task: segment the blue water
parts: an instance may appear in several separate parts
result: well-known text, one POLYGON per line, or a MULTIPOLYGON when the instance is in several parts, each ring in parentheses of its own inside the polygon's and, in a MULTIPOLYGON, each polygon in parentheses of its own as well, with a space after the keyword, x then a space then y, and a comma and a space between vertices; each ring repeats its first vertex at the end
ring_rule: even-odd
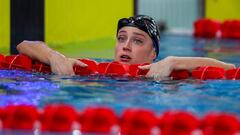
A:
MULTIPOLYGON (((157 82, 152 80, 115 77, 93 76, 86 77, 78 76, 69 77, 71 76, 44 75, 39 73, 33 73, 24 71, 8 70, 0 70, 0 106, 5 106, 11 104, 32 104, 37 106, 40 108, 49 103, 65 103, 73 105, 80 110, 88 106, 104 105, 113 108, 117 113, 121 113, 125 108, 134 107, 148 108, 153 110, 157 113, 161 113, 167 110, 173 109, 189 111, 199 116, 201 116, 211 111, 221 111, 228 112, 240 115, 240 81, 222 80, 210 80, 204 81, 191 79, 175 81, 168 80, 157 82)), ((196 39, 186 36, 163 36, 161 39, 160 56, 158 60, 170 55, 179 56, 206 56, 216 58, 224 61, 233 63, 239 66, 240 62, 239 56, 240 46, 240 41, 234 40, 214 40, 196 39)), ((100 58, 98 61, 102 61, 100 58)))

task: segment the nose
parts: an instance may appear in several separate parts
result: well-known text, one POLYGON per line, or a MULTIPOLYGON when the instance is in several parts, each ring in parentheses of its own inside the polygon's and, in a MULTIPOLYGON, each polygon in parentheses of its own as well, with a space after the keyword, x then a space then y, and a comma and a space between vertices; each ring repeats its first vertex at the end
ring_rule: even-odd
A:
POLYGON ((123 50, 126 51, 130 51, 131 52, 132 51, 131 44, 130 40, 127 40, 127 43, 126 41, 123 47, 123 50))

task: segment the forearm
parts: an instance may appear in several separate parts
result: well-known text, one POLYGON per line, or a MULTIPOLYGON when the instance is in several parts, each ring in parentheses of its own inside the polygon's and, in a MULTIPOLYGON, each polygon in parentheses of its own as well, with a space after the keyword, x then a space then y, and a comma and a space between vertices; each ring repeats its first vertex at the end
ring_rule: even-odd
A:
POLYGON ((235 68, 235 65, 223 62, 212 58, 202 57, 178 57, 170 56, 169 58, 168 56, 169 61, 171 61, 173 68, 173 69, 178 70, 183 69, 190 70, 190 71, 200 66, 212 66, 221 67, 225 69, 225 70, 235 68))
POLYGON ((47 46, 44 42, 38 41, 24 41, 17 46, 17 51, 18 49, 19 53, 24 54, 32 58, 33 59, 38 60, 51 66, 51 68, 52 72, 61 75, 73 75, 75 74, 73 70, 73 65, 78 65, 82 67, 87 67, 87 65, 80 61, 76 59, 68 58, 61 54, 56 51, 53 50, 47 46))
POLYGON ((52 54, 56 53, 58 52, 54 51, 50 48, 43 42, 39 41, 25 41, 21 42, 17 47, 17 51, 18 49, 19 53, 26 55, 33 59, 38 60, 44 63, 49 64, 50 64, 49 58, 50 58, 52 54))

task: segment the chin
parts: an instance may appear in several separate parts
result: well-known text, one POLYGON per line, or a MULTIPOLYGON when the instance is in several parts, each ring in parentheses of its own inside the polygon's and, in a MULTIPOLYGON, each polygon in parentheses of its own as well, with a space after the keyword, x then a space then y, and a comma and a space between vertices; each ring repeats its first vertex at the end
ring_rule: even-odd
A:
POLYGON ((120 61, 116 61, 122 64, 133 64, 130 62, 120 61))

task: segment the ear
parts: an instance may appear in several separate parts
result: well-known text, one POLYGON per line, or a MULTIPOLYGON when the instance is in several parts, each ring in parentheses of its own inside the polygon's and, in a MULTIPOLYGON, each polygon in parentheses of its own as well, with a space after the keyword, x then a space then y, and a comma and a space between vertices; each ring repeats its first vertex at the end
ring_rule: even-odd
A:
POLYGON ((155 58, 156 60, 156 53, 155 48, 153 48, 150 55, 151 60, 154 61, 155 58))

